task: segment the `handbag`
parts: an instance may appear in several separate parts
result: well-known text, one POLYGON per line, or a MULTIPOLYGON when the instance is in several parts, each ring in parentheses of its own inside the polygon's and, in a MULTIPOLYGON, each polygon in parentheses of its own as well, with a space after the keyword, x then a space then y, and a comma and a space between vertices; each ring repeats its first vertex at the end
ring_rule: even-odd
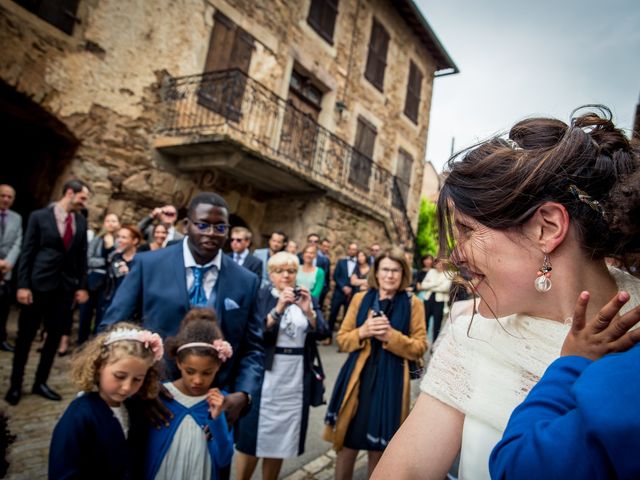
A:
POLYGON ((319 353, 316 347, 314 350, 314 356, 310 368, 311 377, 310 388, 310 406, 315 407, 326 404, 326 401, 324 397, 325 391, 324 381, 325 375, 319 353))

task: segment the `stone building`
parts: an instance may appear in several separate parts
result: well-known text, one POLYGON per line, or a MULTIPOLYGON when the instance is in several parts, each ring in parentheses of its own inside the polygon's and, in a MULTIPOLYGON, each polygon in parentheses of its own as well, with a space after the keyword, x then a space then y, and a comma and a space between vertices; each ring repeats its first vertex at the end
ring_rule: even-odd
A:
POLYGON ((423 167, 434 76, 457 72, 457 68, 411 0, 45 0, 0 0, 0 119, 5 140, 2 180, 14 184, 18 192, 16 207, 24 214, 58 196, 62 183, 72 175, 90 181, 94 190, 90 210, 91 224, 96 227, 107 210, 120 214, 125 221, 136 221, 153 207, 170 201, 183 210, 191 197, 200 190, 219 191, 230 204, 232 224, 249 226, 259 247, 272 229, 282 229, 298 240, 313 230, 341 245, 350 239, 411 244, 423 181, 423 167))

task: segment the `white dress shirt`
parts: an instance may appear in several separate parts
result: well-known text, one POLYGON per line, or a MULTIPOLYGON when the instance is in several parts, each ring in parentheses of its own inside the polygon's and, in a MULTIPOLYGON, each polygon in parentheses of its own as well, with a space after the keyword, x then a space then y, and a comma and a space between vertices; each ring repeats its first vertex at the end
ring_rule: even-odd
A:
POLYGON ((189 291, 193 285, 194 281, 194 275, 191 267, 204 267, 215 266, 205 273, 203 280, 203 288, 208 301, 215 286, 221 266, 221 262, 222 250, 219 250, 213 260, 204 265, 198 265, 195 260, 187 244, 188 237, 185 237, 183 241, 183 256, 186 274, 187 291, 189 291))

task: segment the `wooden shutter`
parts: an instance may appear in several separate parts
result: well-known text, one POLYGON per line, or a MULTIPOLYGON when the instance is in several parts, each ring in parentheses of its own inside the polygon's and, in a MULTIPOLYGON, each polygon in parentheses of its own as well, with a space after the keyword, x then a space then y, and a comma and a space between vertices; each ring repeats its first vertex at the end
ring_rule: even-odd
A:
POLYGON ((398 159, 396 167, 396 174, 397 184, 399 191, 398 193, 400 198, 394 194, 393 205, 397 208, 407 207, 408 197, 412 175, 413 159, 409 153, 402 149, 399 149, 398 155, 398 159), (400 200, 402 197, 402 203, 400 200))
POLYGON ((307 20, 310 26, 321 36, 331 44, 333 44, 333 37, 334 31, 338 8, 338 0, 312 0, 311 3, 307 20))
POLYGON ((14 0, 15 2, 57 28, 70 35, 73 33, 73 29, 77 20, 76 14, 79 0, 14 0))
POLYGON ((352 154, 349 176, 349 182, 355 186, 363 190, 368 191, 369 187, 369 181, 371 173, 373 160, 372 160, 377 132, 376 128, 368 121, 362 117, 358 117, 356 137, 352 154))
POLYGON ((420 101, 421 90, 423 75, 414 63, 411 60, 410 64, 404 112, 407 117, 417 124, 418 120, 420 101))
POLYGON ((253 37, 220 12, 216 11, 205 64, 205 72, 222 72, 216 75, 212 74, 206 76, 199 90, 198 103, 203 106, 233 121, 238 121, 242 114, 242 106, 254 44, 253 37))
POLYGON ((237 27, 230 19, 218 11, 214 15, 214 26, 211 33, 209 45, 204 71, 207 72, 225 70, 229 68, 231 56, 235 40, 237 27))
POLYGON ((385 70, 389 39, 389 34, 381 24, 373 17, 371 34, 365 73, 365 77, 377 88, 383 92, 385 70))

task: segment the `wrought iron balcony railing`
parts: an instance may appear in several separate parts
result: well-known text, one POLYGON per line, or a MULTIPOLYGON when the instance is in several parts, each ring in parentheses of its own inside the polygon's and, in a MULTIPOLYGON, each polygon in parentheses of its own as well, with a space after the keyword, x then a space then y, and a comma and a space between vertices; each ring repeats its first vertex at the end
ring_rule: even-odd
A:
POLYGON ((205 137, 223 135, 286 167, 321 186, 347 196, 376 212, 388 211, 401 240, 414 244, 415 236, 406 211, 405 196, 395 176, 388 170, 378 165, 370 158, 354 149, 351 145, 318 124, 308 115, 241 71, 234 69, 171 79, 166 82, 163 94, 165 114, 159 133, 170 136, 188 136, 205 137))

